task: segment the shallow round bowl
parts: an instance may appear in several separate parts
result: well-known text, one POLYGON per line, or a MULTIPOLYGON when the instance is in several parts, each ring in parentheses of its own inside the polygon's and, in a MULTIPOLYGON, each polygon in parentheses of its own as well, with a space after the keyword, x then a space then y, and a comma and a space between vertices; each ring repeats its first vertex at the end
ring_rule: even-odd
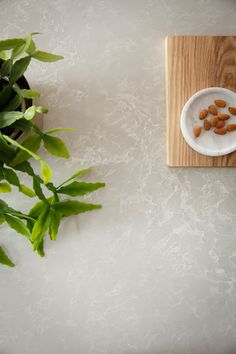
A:
MULTIPOLYGON (((214 133, 214 128, 206 132, 203 128, 200 136, 196 138, 193 131, 195 125, 199 125, 203 127, 203 120, 199 120, 199 112, 203 109, 207 109, 210 104, 214 104, 214 99, 224 99, 227 103, 226 107, 222 108, 218 108, 218 113, 226 113, 231 114, 227 111, 229 106, 236 107, 236 94, 232 91, 224 88, 216 87, 210 87, 199 91, 192 96, 186 103, 181 114, 180 127, 185 140, 194 150, 204 155, 211 156, 220 156, 228 154, 236 150, 236 131, 230 132, 224 135, 218 135, 214 133)), ((236 124, 236 116, 229 115, 232 117, 225 122, 231 124, 236 124)), ((210 113, 207 118, 210 118, 210 113)))

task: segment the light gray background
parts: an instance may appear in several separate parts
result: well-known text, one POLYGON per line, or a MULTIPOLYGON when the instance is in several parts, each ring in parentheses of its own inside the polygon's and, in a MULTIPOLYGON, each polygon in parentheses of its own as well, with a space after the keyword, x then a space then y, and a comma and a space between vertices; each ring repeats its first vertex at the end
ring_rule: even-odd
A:
MULTIPOLYGON (((46 242, 46 257, 42 259, 32 252, 26 240, 5 227, 1 227, 1 241, 17 265, 14 269, 0 268, 0 354, 7 354, 201 354, 236 354, 236 181, 234 169, 170 169, 165 164, 165 57, 164 42, 166 34, 236 34, 236 2, 232 0, 146 0, 82 0, 78 1, 2 0, 0 10, 1 37, 24 35, 33 31, 42 31, 42 36, 37 38, 39 48, 65 55, 65 61, 53 64, 33 63, 27 76, 33 88, 42 91, 41 103, 47 105, 50 111, 45 121, 45 128, 57 126, 69 126, 78 128, 78 132, 61 134, 67 143, 73 157, 68 161, 51 158, 47 159, 55 169, 55 181, 60 181, 82 167, 94 165, 88 179, 106 181, 107 187, 88 198, 104 205, 103 210, 68 219, 63 223, 57 242, 46 242)), ((10 198, 13 204, 27 210, 33 203, 15 192, 10 198)))

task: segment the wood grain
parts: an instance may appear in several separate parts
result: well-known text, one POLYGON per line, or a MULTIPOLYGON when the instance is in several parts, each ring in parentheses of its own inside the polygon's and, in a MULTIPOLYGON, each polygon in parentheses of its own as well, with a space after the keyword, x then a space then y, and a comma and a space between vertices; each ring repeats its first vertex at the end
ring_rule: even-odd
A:
POLYGON ((169 36, 166 38, 167 98, 167 165, 174 167, 236 167, 236 151, 230 154, 222 157, 209 157, 201 155, 188 146, 183 137, 180 130, 180 116, 183 106, 190 97, 199 90, 208 87, 224 87, 236 92, 236 36, 169 36))

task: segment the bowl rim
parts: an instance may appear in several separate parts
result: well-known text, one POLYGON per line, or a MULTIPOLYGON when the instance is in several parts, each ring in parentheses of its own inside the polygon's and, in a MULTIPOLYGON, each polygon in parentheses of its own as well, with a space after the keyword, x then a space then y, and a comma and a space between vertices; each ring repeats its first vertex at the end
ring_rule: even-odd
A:
POLYGON ((203 155, 215 157, 216 156, 223 156, 228 154, 236 150, 236 141, 234 146, 228 147, 223 150, 220 151, 216 150, 210 150, 206 148, 200 146, 193 141, 188 131, 186 123, 185 124, 186 118, 186 113, 189 108, 196 98, 202 96, 207 93, 214 92, 218 91, 220 93, 224 92, 226 94, 234 95, 236 96, 235 92, 229 89, 221 87, 210 87, 202 89, 201 89, 191 96, 185 104, 182 110, 180 120, 180 125, 181 131, 185 140, 190 147, 199 153, 203 155))

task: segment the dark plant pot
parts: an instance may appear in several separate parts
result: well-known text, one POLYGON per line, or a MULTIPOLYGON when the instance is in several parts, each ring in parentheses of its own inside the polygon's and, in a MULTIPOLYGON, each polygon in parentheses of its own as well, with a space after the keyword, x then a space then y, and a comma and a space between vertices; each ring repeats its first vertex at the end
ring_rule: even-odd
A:
MULTIPOLYGON (((14 138, 15 140, 20 137, 20 136, 23 132, 21 130, 10 127, 6 127, 1 129, 0 130, 3 134, 10 136, 14 135, 14 138), (15 132, 16 134, 13 133, 15 132)), ((32 99, 23 99, 23 101, 21 105, 14 110, 18 111, 23 111, 32 106, 32 99)), ((30 89, 30 87, 25 77, 23 75, 21 78, 17 80, 16 84, 22 89, 30 89)), ((0 92, 6 85, 7 87, 8 82, 5 80, 1 79, 0 82, 0 92)), ((4 61, 5 60, 0 59, 0 65, 2 65, 4 61)), ((13 92, 11 97, 9 98, 11 99, 14 97, 15 93, 13 92)))

